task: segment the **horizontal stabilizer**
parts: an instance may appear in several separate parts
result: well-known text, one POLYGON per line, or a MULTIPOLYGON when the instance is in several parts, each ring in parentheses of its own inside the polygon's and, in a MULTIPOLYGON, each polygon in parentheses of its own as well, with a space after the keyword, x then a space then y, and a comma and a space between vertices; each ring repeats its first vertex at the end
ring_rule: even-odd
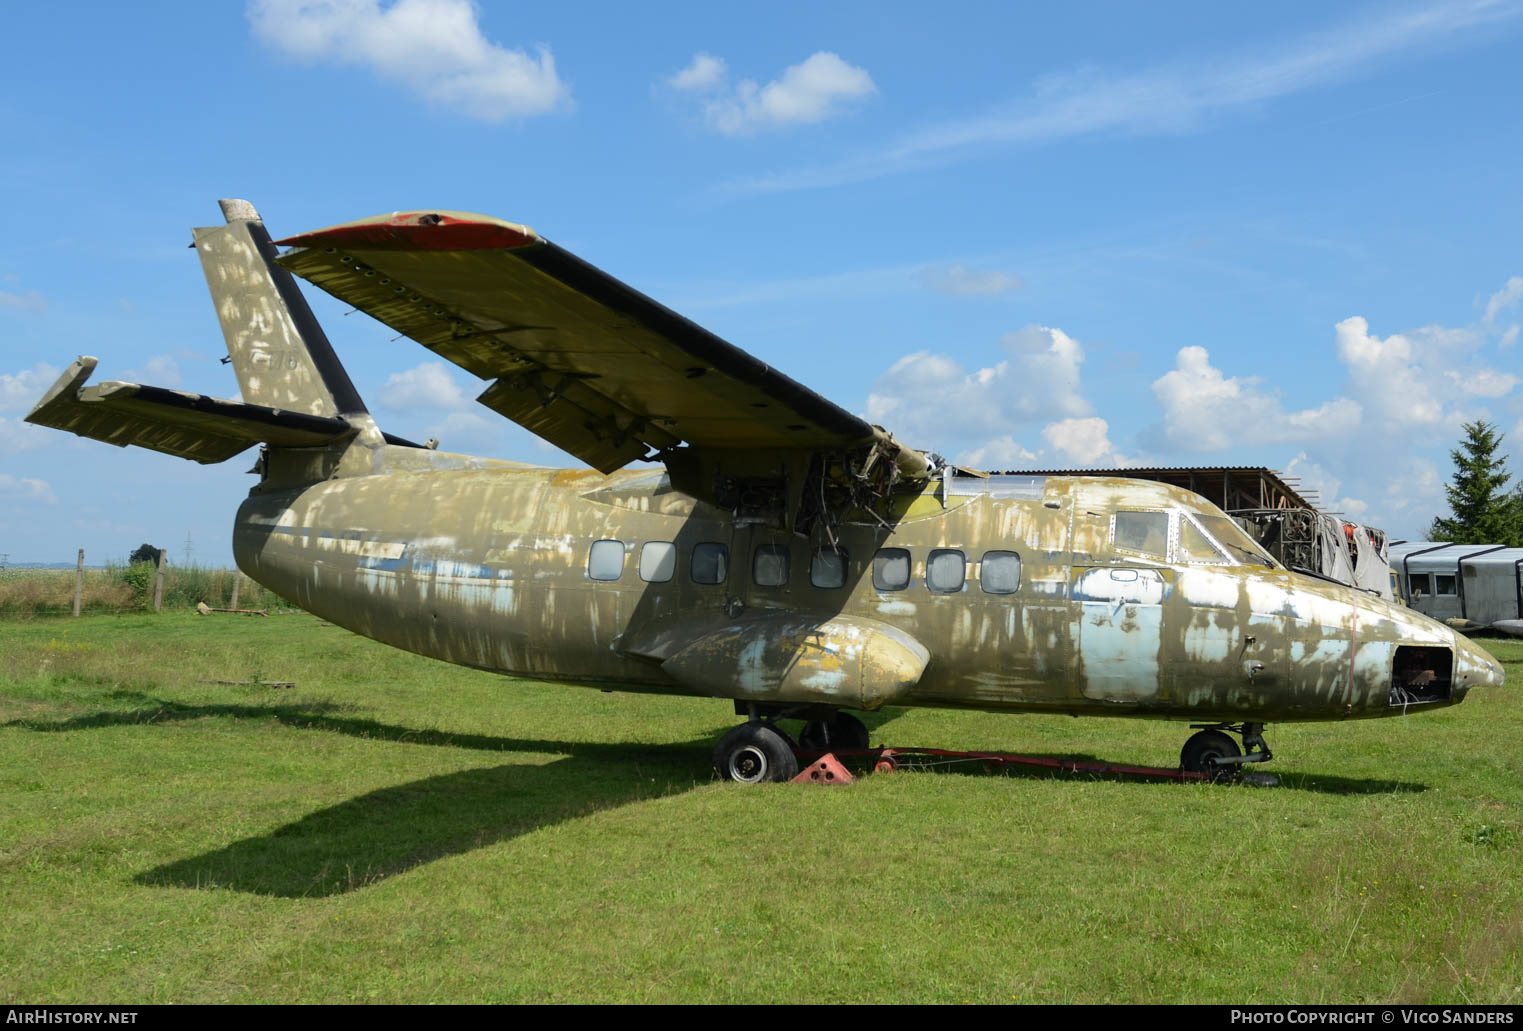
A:
POLYGON ((97 366, 97 358, 82 356, 73 363, 25 418, 27 422, 63 430, 119 446, 134 445, 207 464, 222 462, 260 442, 282 447, 310 447, 324 445, 353 435, 355 430, 342 418, 319 416, 156 387, 110 381, 88 387, 84 385, 97 366))

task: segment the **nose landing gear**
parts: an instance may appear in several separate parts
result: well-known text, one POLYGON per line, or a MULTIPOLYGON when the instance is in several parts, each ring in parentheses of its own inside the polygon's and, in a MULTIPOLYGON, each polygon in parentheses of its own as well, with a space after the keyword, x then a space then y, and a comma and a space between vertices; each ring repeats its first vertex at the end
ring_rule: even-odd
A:
POLYGON ((1273 756, 1262 735, 1264 723, 1246 723, 1235 725, 1222 723, 1213 725, 1192 724, 1191 728, 1199 731, 1187 740, 1181 752, 1180 765, 1184 771, 1205 773, 1214 781, 1232 780, 1241 777, 1243 764, 1268 762, 1273 756), (1228 735, 1227 731, 1240 734, 1247 753, 1228 735))

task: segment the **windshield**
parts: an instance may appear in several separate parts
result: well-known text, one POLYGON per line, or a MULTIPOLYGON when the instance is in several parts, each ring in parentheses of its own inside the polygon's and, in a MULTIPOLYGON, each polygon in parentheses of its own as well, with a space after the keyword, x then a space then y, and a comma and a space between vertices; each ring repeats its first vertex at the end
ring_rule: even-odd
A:
POLYGON ((1224 516, 1216 516, 1192 512, 1191 516, 1237 561, 1278 569, 1278 563, 1265 551, 1233 520, 1224 516))

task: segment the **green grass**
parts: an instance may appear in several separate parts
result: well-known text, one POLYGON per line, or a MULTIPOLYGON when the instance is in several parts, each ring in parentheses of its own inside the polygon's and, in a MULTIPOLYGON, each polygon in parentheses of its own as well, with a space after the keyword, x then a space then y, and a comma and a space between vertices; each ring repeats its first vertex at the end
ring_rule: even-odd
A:
MULTIPOLYGON (((303 615, 251 618, 129 615, 0 623, 0 996, 15 1002, 864 1001, 1523 1002, 1523 708, 1517 687, 1477 693, 1456 709, 1382 722, 1269 727, 1279 788, 948 771, 867 776, 848 788, 722 785, 707 770, 713 739, 736 721, 726 702, 616 694, 493 677, 393 651, 303 615), (294 680, 294 690, 206 684, 205 680, 294 680)), ((869 718, 875 741, 1171 765, 1187 732, 1184 725, 897 710, 869 718)), ((1494 645, 1523 684, 1523 645, 1494 645)))

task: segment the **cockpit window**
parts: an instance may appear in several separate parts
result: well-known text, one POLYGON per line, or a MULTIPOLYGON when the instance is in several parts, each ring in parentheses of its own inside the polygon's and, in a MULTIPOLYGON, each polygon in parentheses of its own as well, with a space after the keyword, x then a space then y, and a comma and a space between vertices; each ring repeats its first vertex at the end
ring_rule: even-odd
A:
POLYGON ((1278 568, 1279 564, 1265 551, 1233 520, 1224 516, 1217 516, 1197 513, 1191 515, 1231 557, 1237 561, 1255 565, 1278 568))
POLYGON ((1228 564, 1229 560, 1219 547, 1195 524, 1190 516, 1181 515, 1177 545, 1179 561, 1194 564, 1228 564))
POLYGON ((1168 514, 1163 512, 1121 511, 1115 513, 1113 527, 1113 542, 1116 548, 1162 560, 1166 558, 1168 539, 1168 514))

